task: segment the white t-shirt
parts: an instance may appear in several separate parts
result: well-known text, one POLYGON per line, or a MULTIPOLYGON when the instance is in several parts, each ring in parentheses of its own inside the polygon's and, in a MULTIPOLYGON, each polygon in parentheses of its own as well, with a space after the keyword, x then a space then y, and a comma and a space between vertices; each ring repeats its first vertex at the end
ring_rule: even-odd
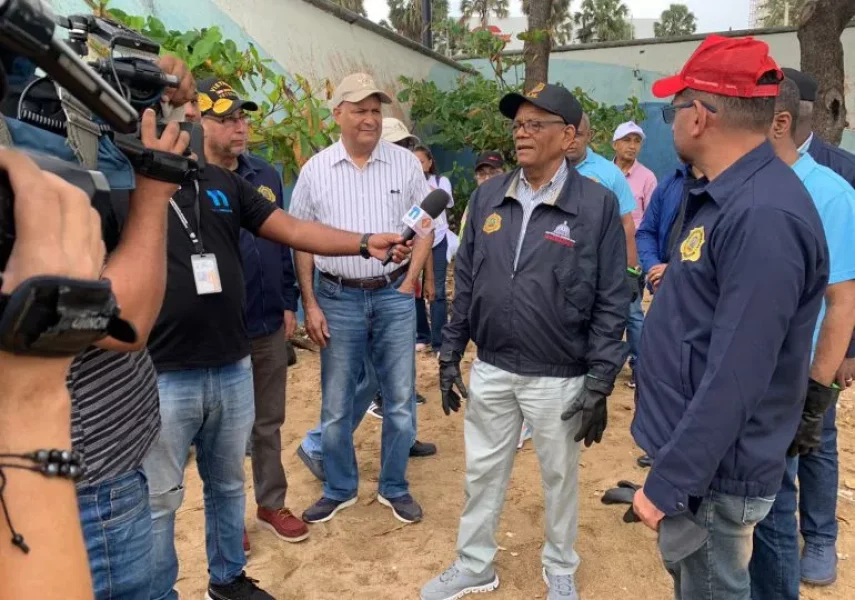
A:
MULTIPOLYGON (((438 177, 435 175, 430 175, 427 180, 428 185, 431 190, 441 189, 448 193, 449 197, 447 208, 450 208, 454 206, 451 183, 447 177, 438 177)), ((435 220, 434 239, 433 246, 436 247, 446 236, 449 229, 448 220, 444 210, 435 220)))

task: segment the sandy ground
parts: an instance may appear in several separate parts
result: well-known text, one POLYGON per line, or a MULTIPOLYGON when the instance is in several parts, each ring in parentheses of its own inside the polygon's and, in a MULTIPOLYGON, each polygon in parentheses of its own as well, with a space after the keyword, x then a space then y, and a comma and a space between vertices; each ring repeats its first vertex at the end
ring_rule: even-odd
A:
MULTIPOLYGON (((418 386, 429 402, 419 408, 419 439, 438 444, 438 456, 411 461, 408 472, 412 493, 425 509, 424 522, 406 527, 375 500, 379 467, 380 421, 367 416, 355 437, 361 476, 359 503, 325 524, 313 525, 309 540, 298 544, 284 543, 256 524, 249 459, 246 464, 248 501, 246 522, 253 549, 246 572, 279 600, 369 599, 374 600, 417 599, 419 587, 453 561, 458 520, 464 501, 463 413, 447 417, 442 413, 438 390, 436 362, 427 355, 419 356, 418 386)), ((634 464, 638 453, 628 432, 632 414, 632 398, 624 372, 610 401, 610 422, 603 443, 583 452, 580 480, 580 528, 577 549, 582 559, 577 579, 580 593, 585 600, 624 598, 672 599, 670 580, 662 567, 655 548, 655 534, 641 526, 622 523, 623 508, 601 505, 601 493, 621 479, 641 481, 645 473, 634 464)), ((496 558, 501 588, 488 597, 497 599, 545 599, 547 592, 539 574, 543 526, 542 492, 536 455, 530 441, 517 457, 498 534, 501 550, 496 558)), ((319 355, 300 349, 298 365, 289 371, 287 421, 283 434, 283 459, 289 478, 288 506, 298 515, 321 495, 321 486, 294 455, 303 434, 317 420, 320 408, 319 355)), ((855 599, 855 481, 855 392, 849 391, 842 398, 838 415, 841 457, 839 575, 836 585, 826 589, 803 587, 802 599, 855 599)), ((201 484, 194 465, 187 469, 187 495, 179 514, 176 534, 181 564, 178 588, 184 598, 203 598, 207 581, 201 484)))

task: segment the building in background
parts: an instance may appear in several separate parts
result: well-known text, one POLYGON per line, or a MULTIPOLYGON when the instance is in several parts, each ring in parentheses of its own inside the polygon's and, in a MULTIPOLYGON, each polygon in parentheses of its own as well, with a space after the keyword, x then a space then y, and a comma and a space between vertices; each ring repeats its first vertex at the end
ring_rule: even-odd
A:
MULTIPOLYGON (((491 15, 489 29, 498 37, 502 37, 508 40, 505 49, 509 51, 522 50, 525 43, 516 36, 521 33, 526 31, 528 27, 526 16, 511 16, 504 18, 498 18, 491 15)), ((658 22, 658 19, 644 18, 630 18, 629 22, 633 30, 633 39, 645 39, 654 37, 654 23, 658 22)), ((481 27, 480 17, 474 16, 467 23, 469 29, 473 31, 481 27)), ((574 34, 569 43, 573 44, 578 43, 575 36, 575 27, 574 34)))

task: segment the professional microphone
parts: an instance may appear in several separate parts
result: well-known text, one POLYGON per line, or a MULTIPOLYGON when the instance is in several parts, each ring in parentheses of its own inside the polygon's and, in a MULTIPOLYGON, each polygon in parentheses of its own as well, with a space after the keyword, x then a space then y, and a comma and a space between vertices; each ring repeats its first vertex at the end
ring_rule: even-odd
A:
MULTIPOLYGON (((434 226, 433 219, 437 218, 448 205, 450 197, 446 192, 440 189, 435 189, 426 196, 419 207, 414 205, 402 219, 406 227, 402 235, 405 243, 413 239, 416 235, 424 236, 430 233, 434 226)), ((387 251, 386 258, 381 262, 386 266, 392 259, 392 246, 387 251)))

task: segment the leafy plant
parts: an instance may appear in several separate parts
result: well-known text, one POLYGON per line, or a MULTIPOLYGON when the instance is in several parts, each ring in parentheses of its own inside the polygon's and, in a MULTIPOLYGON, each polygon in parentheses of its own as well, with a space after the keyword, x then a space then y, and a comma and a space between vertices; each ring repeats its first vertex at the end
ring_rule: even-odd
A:
POLYGON ((262 58, 254 44, 240 50, 233 40, 225 39, 218 26, 188 31, 168 30, 160 20, 151 16, 145 17, 130 15, 120 10, 108 7, 108 2, 87 0, 94 13, 118 21, 150 38, 161 45, 161 51, 175 55, 186 63, 197 80, 214 77, 224 80, 242 95, 264 96, 258 111, 250 114, 251 118, 248 146, 251 152, 262 155, 272 164, 281 166, 284 180, 289 183, 295 179, 300 169, 312 154, 331 144, 338 129, 326 104, 332 93, 332 86, 329 81, 323 82, 319 95, 306 79, 296 74, 290 77, 278 73, 270 68, 271 60, 262 58))
POLYGON ((658 38, 673 37, 694 34, 697 28, 697 21, 695 15, 691 12, 685 4, 671 4, 668 9, 664 10, 661 14, 659 22, 654 23, 654 35, 658 38))
MULTIPOLYGON (((501 153, 509 165, 515 164, 514 144, 509 121, 499 112, 499 101, 507 93, 521 90, 520 86, 509 86, 503 81, 468 74, 460 76, 455 87, 449 90, 442 90, 432 82, 400 77, 403 88, 398 97, 400 102, 411 102, 411 116, 424 142, 439 146, 451 153, 496 151, 501 153)), ((612 157, 611 136, 617 125, 628 120, 639 122, 645 118, 637 98, 631 97, 622 108, 597 102, 579 87, 572 91, 589 115, 593 132, 592 147, 596 152, 612 157)), ((455 206, 451 213, 459 219, 475 186, 470 168, 455 162, 451 171, 447 173, 454 186, 455 206)))

